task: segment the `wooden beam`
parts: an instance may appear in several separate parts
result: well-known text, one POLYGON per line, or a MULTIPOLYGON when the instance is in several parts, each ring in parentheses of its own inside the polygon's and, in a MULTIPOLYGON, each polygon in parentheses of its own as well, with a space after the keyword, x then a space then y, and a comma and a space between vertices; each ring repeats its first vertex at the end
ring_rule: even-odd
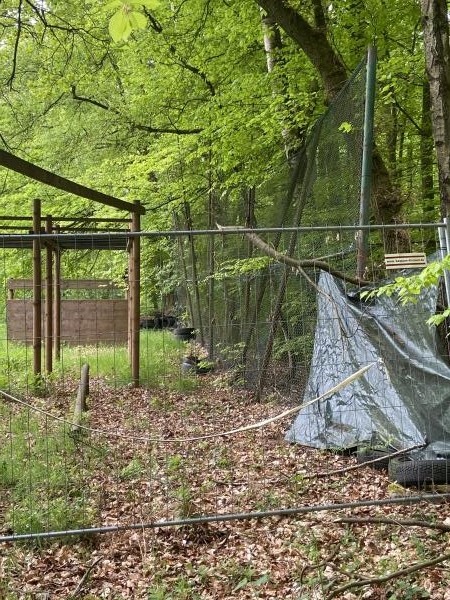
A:
MULTIPOLYGON (((130 254, 131 256, 131 272, 129 275, 130 305, 131 313, 130 323, 131 343, 131 369, 132 383, 133 387, 139 387, 140 344, 140 236, 131 238, 132 245, 130 254)), ((131 232, 140 232, 140 219, 139 212, 135 211, 132 215, 131 232)))
MULTIPOLYGON (((54 354, 56 360, 59 361, 61 354, 61 250, 58 246, 55 250, 54 272, 53 283, 53 332, 54 354)), ((58 225, 57 227, 57 233, 59 232, 58 225)))
MULTIPOLYGON (((38 377, 41 373, 42 333, 42 288, 41 255, 41 242, 38 238, 33 241, 33 337, 32 341, 33 351, 33 367, 34 375, 38 377)), ((41 217, 41 200, 35 199, 33 203, 33 228, 35 233, 40 233, 41 217)))
POLYGON ((125 210, 132 213, 145 214, 145 209, 141 204, 124 201, 87 187, 55 174, 19 157, 0 149, 0 165, 35 180, 72 194, 121 210, 125 210))
MULTIPOLYGON (((51 373, 53 365, 53 250, 51 245, 46 245, 46 279, 45 310, 45 367, 47 373, 51 373)), ((51 216, 47 216, 46 221, 46 233, 51 233, 53 225, 51 216)))

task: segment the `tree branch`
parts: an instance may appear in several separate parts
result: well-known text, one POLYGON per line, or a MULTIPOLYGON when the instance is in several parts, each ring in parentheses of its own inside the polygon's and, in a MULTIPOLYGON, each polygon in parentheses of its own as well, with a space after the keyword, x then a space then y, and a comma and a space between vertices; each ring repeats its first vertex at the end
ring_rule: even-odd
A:
MULTIPOLYGON (((216 95, 216 91, 214 86, 205 73, 199 68, 194 66, 189 63, 184 59, 178 56, 178 61, 179 61, 178 65, 184 68, 194 74, 200 77, 200 78, 205 84, 209 91, 212 97, 216 95)), ((173 45, 169 45, 169 49, 172 54, 175 55, 177 54, 177 50, 173 45)))
POLYGON ((100 102, 94 99, 82 96, 79 96, 76 91, 76 87, 73 83, 71 86, 72 99, 82 102, 89 103, 105 110, 110 110, 115 113, 118 114, 116 111, 107 105, 100 102))
POLYGON ((350 582, 336 588, 327 595, 327 600, 337 597, 343 597, 342 594, 348 590, 361 587, 383 583, 418 571, 438 564, 450 559, 450 553, 442 554, 433 559, 414 564, 409 567, 396 571, 384 576, 369 578, 350 582))
MULTIPOLYGON (((326 472, 327 471, 308 474, 302 477, 306 480, 325 477, 342 474, 355 470, 369 466, 378 462, 385 459, 387 457, 383 456, 372 460, 342 468, 326 472)), ((389 454, 389 457, 396 457, 398 456, 419 448, 423 448, 426 444, 419 444, 417 445, 411 446, 389 454)))
POLYGON ((401 519, 399 520, 390 518, 352 517, 344 517, 337 520, 338 523, 361 524, 382 524, 399 525, 407 527, 419 527, 433 529, 443 532, 447 532, 450 531, 450 525, 446 525, 443 523, 435 523, 414 519, 401 519))
POLYGON ((322 0, 313 0, 313 6, 315 25, 318 30, 326 31, 326 21, 325 14, 322 3, 322 0))
MULTIPOLYGON (((171 127, 154 127, 137 123, 133 121, 127 120, 132 129, 141 130, 149 133, 164 134, 170 134, 183 135, 196 134, 201 132, 203 128, 191 128, 189 129, 179 128, 175 126, 171 127)), ((111 112, 121 117, 122 117, 121 113, 116 109, 94 99, 78 95, 76 91, 76 86, 72 83, 71 88, 72 96, 74 100, 91 104, 97 107, 111 112)))
POLYGON ((144 13, 147 17, 150 23, 151 28, 158 33, 162 33, 163 29, 162 25, 159 22, 151 13, 148 9, 144 7, 143 10, 144 13))
MULTIPOLYGON (((214 86, 205 73, 200 69, 192 65, 186 60, 178 55, 178 52, 176 48, 173 44, 169 44, 168 47, 169 51, 172 55, 177 56, 179 62, 175 63, 184 68, 194 74, 200 77, 200 79, 204 82, 212 96, 216 96, 216 91, 214 86)), ((151 12, 144 8, 144 12, 149 20, 151 28, 158 33, 163 33, 163 27, 159 22, 151 13, 151 12)))
MULTIPOLYGON (((305 53, 320 74, 324 85, 327 100, 330 101, 339 91, 347 79, 347 70, 327 39, 326 31, 323 27, 313 28, 300 13, 283 0, 256 0, 257 4, 262 7, 271 18, 275 20, 278 24, 298 45, 305 53)), ((318 25, 326 25, 325 21, 318 25)))
POLYGON ((338 278, 348 283, 351 283, 355 285, 367 285, 371 283, 358 277, 350 276, 343 272, 335 269, 325 262, 313 259, 304 259, 298 260, 283 254, 279 252, 270 246, 254 233, 246 232, 245 235, 251 241, 253 245, 260 249, 263 253, 277 261, 297 269, 306 268, 315 268, 325 271, 338 278))
POLYGON ((7 81, 7 85, 11 91, 12 89, 17 67, 18 50, 22 29, 22 8, 23 4, 22 0, 19 0, 19 4, 17 10, 17 30, 14 47, 13 58, 13 62, 11 74, 7 81))

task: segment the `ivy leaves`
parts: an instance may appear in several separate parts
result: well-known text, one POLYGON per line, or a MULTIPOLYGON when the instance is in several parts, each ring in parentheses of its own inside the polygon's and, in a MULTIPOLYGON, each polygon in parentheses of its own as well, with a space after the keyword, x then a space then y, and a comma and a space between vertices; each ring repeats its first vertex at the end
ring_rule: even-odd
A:
POLYGON ((116 10, 110 19, 108 28, 110 35, 114 42, 126 42, 133 31, 147 28, 147 19, 145 15, 139 8, 144 7, 150 9, 155 9, 159 4, 158 0, 128 0, 125 2, 121 0, 113 0, 105 5, 105 10, 116 10))

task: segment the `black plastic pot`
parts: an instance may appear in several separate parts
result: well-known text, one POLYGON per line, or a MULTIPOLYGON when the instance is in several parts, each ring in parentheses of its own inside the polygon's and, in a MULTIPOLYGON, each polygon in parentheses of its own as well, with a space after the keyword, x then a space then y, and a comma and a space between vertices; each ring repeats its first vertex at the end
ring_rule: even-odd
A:
POLYGON ((191 327, 181 327, 173 330, 173 335, 174 333, 175 338, 181 341, 187 341, 195 339, 196 335, 195 332, 195 328, 191 327))
POLYGON ((184 373, 206 374, 214 370, 214 363, 210 362, 201 361, 198 357, 192 356, 183 357, 183 361, 181 365, 181 368, 184 373))

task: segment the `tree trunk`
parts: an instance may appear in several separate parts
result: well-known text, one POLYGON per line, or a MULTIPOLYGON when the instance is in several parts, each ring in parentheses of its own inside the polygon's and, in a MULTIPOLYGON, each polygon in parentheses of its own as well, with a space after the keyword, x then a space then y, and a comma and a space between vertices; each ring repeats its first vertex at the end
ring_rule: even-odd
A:
POLYGON ((421 184, 422 222, 433 222, 437 219, 434 195, 433 164, 433 142, 431 118, 431 108, 430 87, 428 81, 424 80, 423 84, 422 97, 421 133, 420 146, 421 184))
POLYGON ((434 142, 437 156, 440 196, 443 216, 449 216, 450 202, 450 50, 447 0, 421 0, 426 69, 430 86, 431 114, 434 142))
POLYGON ((288 116, 283 116, 282 133, 286 156, 289 161, 296 152, 297 152, 302 142, 304 135, 296 126, 292 117, 293 110, 289 108, 291 98, 289 98, 289 87, 285 75, 282 70, 275 70, 278 64, 283 65, 282 48, 283 46, 279 28, 276 22, 271 16, 263 15, 262 20, 264 44, 266 54, 267 72, 274 75, 272 82, 274 95, 281 94, 288 116))
MULTIPOLYGON (((323 82, 326 102, 330 102, 341 89, 348 79, 348 75, 345 67, 339 56, 328 40, 325 17, 318 20, 317 9, 315 13, 316 27, 312 26, 302 15, 283 0, 256 0, 257 4, 265 10, 269 17, 273 19, 298 45, 305 53, 318 72, 323 82)), ((399 216, 403 203, 403 199, 398 189, 394 186, 388 170, 379 152, 375 146, 373 157, 373 201, 375 217, 379 223, 391 223, 399 221, 399 216)), ((392 233, 387 241, 387 247, 391 246, 392 233)))
POLYGON ((306 21, 301 14, 280 0, 256 0, 259 6, 293 39, 306 54, 321 76, 324 86, 327 103, 338 93, 347 80, 347 70, 327 39, 326 31, 323 27, 315 28, 306 21))

